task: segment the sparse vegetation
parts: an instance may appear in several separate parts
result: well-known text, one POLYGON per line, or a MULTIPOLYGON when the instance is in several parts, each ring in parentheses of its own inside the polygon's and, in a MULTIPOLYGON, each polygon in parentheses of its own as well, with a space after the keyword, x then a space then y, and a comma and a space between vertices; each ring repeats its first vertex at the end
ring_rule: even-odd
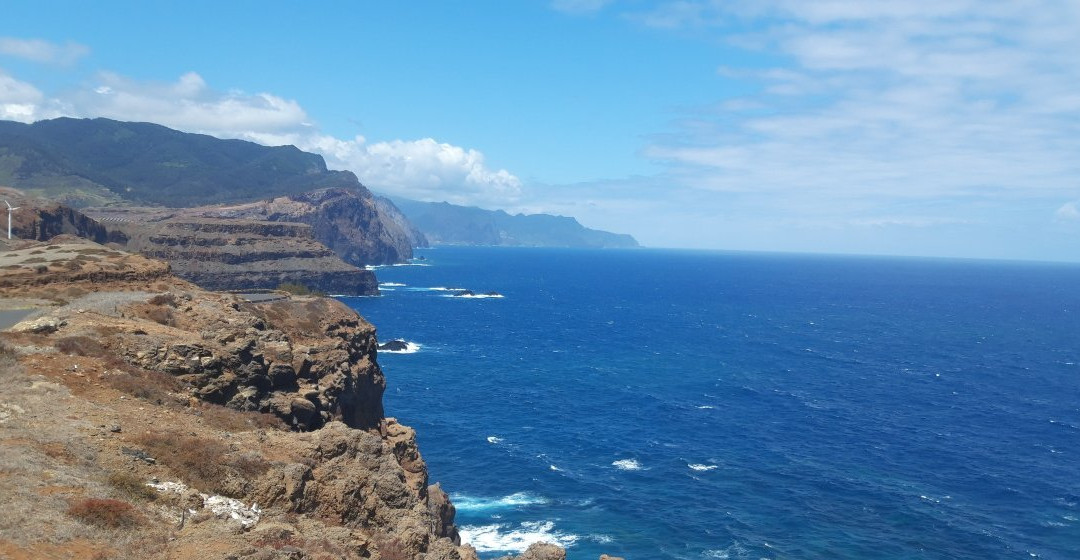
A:
POLYGON ((157 323, 165 326, 174 327, 176 326, 176 317, 171 308, 165 307, 153 307, 146 310, 144 314, 146 318, 157 323))
POLYGON ((55 344, 56 349, 65 354, 72 355, 92 357, 104 357, 109 355, 108 349, 96 340, 86 336, 72 336, 59 339, 55 344))
POLYGON ((144 481, 139 477, 126 472, 112 472, 108 478, 108 483, 114 488, 126 497, 133 499, 137 499, 149 501, 155 500, 159 494, 153 489, 146 485, 144 481))
POLYGON ((150 370, 138 370, 134 368, 128 368, 128 371, 123 371, 110 375, 105 378, 106 383, 116 389, 136 397, 159 405, 164 404, 172 399, 170 394, 180 391, 183 385, 174 377, 166 373, 150 370))
POLYGON ((325 296, 325 293, 311 290, 307 286, 296 283, 282 283, 277 288, 277 290, 284 291, 296 296, 325 296))
POLYGON ((250 453, 236 457, 230 456, 230 447, 220 440, 166 433, 150 433, 139 438, 139 442, 145 447, 147 452, 159 462, 169 466, 175 474, 194 487, 207 491, 232 497, 236 492, 228 483, 229 475, 234 474, 249 479, 259 476, 269 468, 270 464, 260 456, 250 453))
POLYGON ((172 292, 165 292, 167 293, 158 294, 151 297, 148 301, 149 304, 157 306, 167 305, 175 308, 177 305, 177 297, 172 292))
POLYGON ((240 411, 216 404, 204 402, 200 402, 195 410, 197 414, 216 427, 230 431, 248 431, 258 429, 271 429, 284 430, 288 427, 282 420, 273 414, 250 411, 240 411))
POLYGON ((113 499, 88 498, 78 500, 72 503, 67 511, 68 515, 76 518, 88 524, 106 528, 131 528, 141 524, 141 517, 133 505, 127 502, 113 499))

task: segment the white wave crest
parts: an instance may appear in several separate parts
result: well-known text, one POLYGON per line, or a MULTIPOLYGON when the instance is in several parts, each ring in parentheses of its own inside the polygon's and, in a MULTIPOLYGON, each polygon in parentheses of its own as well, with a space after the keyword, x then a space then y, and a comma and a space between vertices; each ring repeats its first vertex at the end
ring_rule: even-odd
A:
POLYGON ((493 293, 489 293, 485 294, 481 293, 482 294, 448 294, 441 297, 472 299, 495 299, 504 298, 503 294, 493 293))
POLYGON ((492 498, 457 495, 452 496, 452 501, 458 511, 471 512, 489 511, 494 510, 517 508, 534 505, 548 504, 548 499, 525 492, 519 492, 507 496, 492 498))
POLYGON ((486 439, 488 443, 495 444, 499 444, 502 440, 503 439, 496 436, 488 436, 486 439))
POLYGON ((642 465, 635 459, 623 459, 612 462, 612 466, 616 467, 617 469, 631 471, 635 471, 643 469, 642 465))
POLYGON ((426 267, 431 265, 425 263, 411 262, 405 263, 397 263, 386 265, 365 265, 364 268, 366 270, 372 271, 384 268, 393 267, 407 267, 409 266, 426 267))
POLYGON ((379 284, 380 289, 381 288, 404 287, 407 285, 403 283, 391 282, 383 282, 379 284))
POLYGON ((717 465, 705 464, 688 464, 689 468, 695 471, 704 472, 713 470, 717 468, 717 465))
POLYGON ((565 548, 573 545, 581 538, 576 535, 561 532, 554 530, 554 523, 549 521, 524 522, 516 527, 506 524, 497 524, 477 526, 464 526, 459 528, 462 543, 471 545, 479 552, 523 552, 532 544, 539 542, 553 543, 565 548))

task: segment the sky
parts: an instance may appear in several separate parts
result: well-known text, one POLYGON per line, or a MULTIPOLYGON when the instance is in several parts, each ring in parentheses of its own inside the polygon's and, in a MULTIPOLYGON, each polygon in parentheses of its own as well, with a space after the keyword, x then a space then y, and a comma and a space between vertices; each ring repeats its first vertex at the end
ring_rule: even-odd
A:
POLYGON ((574 216, 586 226, 631 234, 646 246, 717 249, 1080 261, 1080 3, 1073 0, 659 0, 522 0, 343 2, 71 2, 6 0, 0 26, 0 119, 28 122, 65 116, 154 122, 182 130, 276 145, 291 144, 323 155, 331 168, 352 170, 375 193, 529 213, 542 212, 574 216))

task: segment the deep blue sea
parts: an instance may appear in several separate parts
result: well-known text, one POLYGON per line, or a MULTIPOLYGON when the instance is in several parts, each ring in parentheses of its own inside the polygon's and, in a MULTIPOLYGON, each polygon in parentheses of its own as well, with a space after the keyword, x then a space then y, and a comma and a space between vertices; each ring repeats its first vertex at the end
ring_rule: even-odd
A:
POLYGON ((415 428, 432 477, 452 495, 464 537, 487 559, 522 549, 534 539, 567 545, 570 560, 595 560, 601 552, 636 559, 1080 559, 1080 265, 648 250, 619 251, 442 247, 418 252, 427 260, 377 270, 382 296, 343 299, 378 326, 380 340, 401 338, 418 345, 413 353, 379 354, 387 378, 386 413, 415 428), (453 297, 449 288, 497 292, 505 297, 453 297))

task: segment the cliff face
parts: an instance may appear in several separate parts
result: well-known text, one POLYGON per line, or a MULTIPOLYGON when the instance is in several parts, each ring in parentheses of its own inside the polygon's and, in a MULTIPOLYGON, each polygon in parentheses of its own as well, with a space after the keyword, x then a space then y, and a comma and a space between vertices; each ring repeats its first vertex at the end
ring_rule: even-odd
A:
POLYGON ((200 218, 176 209, 122 207, 118 208, 78 210, 25 195, 20 191, 0 187, 0 197, 19 207, 13 214, 13 235, 17 239, 46 241, 60 235, 73 235, 101 243, 115 244, 152 258, 169 262, 174 273, 207 289, 216 290, 274 289, 283 284, 302 285, 313 291, 337 294, 368 295, 378 294, 377 282, 373 273, 345 263, 331 250, 314 239, 311 227, 307 224, 266 222, 240 219, 227 220, 200 218))
POLYGON ((311 226, 314 238, 331 249, 346 262, 355 266, 388 264, 405 261, 412 257, 413 240, 404 225, 380 210, 376 200, 366 188, 360 186, 356 188, 338 188, 324 189, 275 198, 270 200, 220 207, 191 208, 188 214, 203 217, 304 223, 311 226))
POLYGON ((169 213, 163 216, 134 212, 101 212, 108 225, 123 233, 127 239, 125 247, 150 257, 168 261, 177 275, 209 290, 234 290, 273 289, 283 284, 296 284, 325 293, 355 295, 370 295, 378 293, 377 282, 373 273, 345 263, 330 249, 313 238, 312 228, 306 224, 293 223, 261 222, 245 219, 225 220, 193 217, 169 213))
MULTIPOLYGON (((109 229, 92 218, 73 208, 63 204, 31 197, 15 189, 0 187, 0 198, 19 209, 11 213, 13 237, 18 239, 44 241, 60 235, 71 235, 88 239, 101 244, 113 242, 122 243, 127 240, 122 233, 109 229)), ((6 239, 7 216, 5 207, 0 207, 1 236, 6 239)))
POLYGON ((0 492, 13 515, 0 517, 0 555, 7 557, 237 559, 364 558, 375 560, 477 560, 471 547, 459 545, 452 505, 439 487, 431 485, 412 430, 383 415, 381 397, 385 381, 377 362, 374 327, 337 301, 299 297, 253 304, 233 295, 207 292, 143 264, 153 262, 79 240, 62 238, 58 243, 10 247, 0 253, 0 306, 37 305, 39 317, 30 317, 0 335, 0 423, 4 427, 3 457, 19 457, 17 463, 0 459, 0 492), (70 261, 90 252, 120 271, 110 283, 67 276, 70 261), (33 258, 50 264, 38 271, 33 258))
POLYGON ((204 135, 186 133, 149 123, 135 123, 101 119, 62 118, 26 124, 0 120, 0 184, 19 188, 36 197, 68 201, 81 207, 134 205, 180 208, 201 207, 208 204, 236 204, 275 197, 277 210, 258 209, 260 202, 239 212, 254 220, 303 222, 313 226, 315 238, 328 246, 353 266, 399 262, 411 258, 410 232, 399 216, 384 216, 372 195, 351 172, 328 170, 323 157, 288 146, 271 147, 238 140, 224 140, 204 135), (284 204, 286 197, 298 204, 284 204))

